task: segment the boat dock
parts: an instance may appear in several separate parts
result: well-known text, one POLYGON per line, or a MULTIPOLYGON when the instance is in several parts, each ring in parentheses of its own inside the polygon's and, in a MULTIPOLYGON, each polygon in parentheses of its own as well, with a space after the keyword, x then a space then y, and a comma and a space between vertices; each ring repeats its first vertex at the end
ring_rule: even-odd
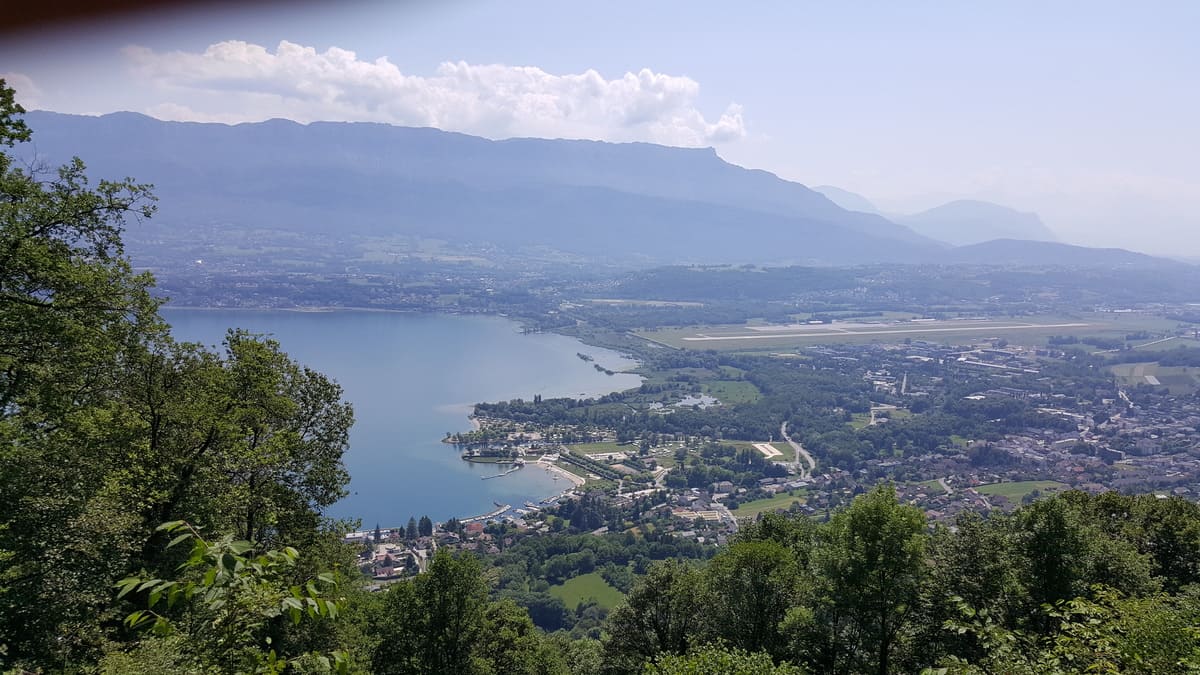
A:
POLYGON ((524 465, 524 461, 518 460, 515 464, 508 469, 500 473, 481 477, 482 480, 485 480, 502 477, 510 474, 521 469, 524 465))
POLYGON ((460 523, 466 523, 483 521, 485 522, 499 516, 512 508, 511 505, 503 504, 498 506, 498 508, 486 514, 460 519, 460 523))

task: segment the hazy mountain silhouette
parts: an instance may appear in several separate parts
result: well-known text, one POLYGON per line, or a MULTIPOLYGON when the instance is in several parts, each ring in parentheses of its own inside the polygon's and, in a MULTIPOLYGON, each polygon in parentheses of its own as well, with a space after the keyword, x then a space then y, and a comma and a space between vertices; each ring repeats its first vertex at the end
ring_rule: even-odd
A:
POLYGON ((915 231, 928 237, 954 245, 967 245, 997 239, 1012 239, 1038 241, 1057 241, 1057 237, 1045 225, 1036 213, 1022 212, 998 204, 974 200, 957 200, 917 214, 902 216, 889 216, 896 222, 907 225, 915 231))
POLYGON ((89 164, 93 176, 132 177, 154 184, 161 199, 158 223, 352 234, 405 234, 514 247, 543 247, 600 258, 633 258, 655 262, 769 262, 847 264, 879 262, 941 262, 949 259, 945 245, 876 214, 846 210, 816 191, 764 171, 746 169, 724 162, 714 150, 570 140, 516 139, 497 141, 437 130, 368 123, 298 123, 282 120, 236 125, 166 122, 130 112, 93 117, 39 112, 26 115, 34 134, 33 151, 52 164, 78 154, 89 164))
POLYGON ((881 214, 879 210, 872 202, 862 195, 830 185, 813 186, 814 191, 821 193, 837 205, 847 210, 868 213, 881 214))
POLYGON ((1117 248, 1092 248, 1053 242, 1044 242, 1003 239, 953 248, 945 253, 945 260, 952 263, 1009 265, 1014 264, 1037 265, 1108 266, 1147 265, 1180 265, 1181 263, 1117 248))
POLYGON ((1057 237, 1041 220, 1036 213, 1021 212, 999 204, 976 200, 956 200, 916 214, 890 214, 882 212, 865 196, 834 186, 824 185, 813 188, 844 209, 879 214, 893 221, 907 226, 920 235, 955 246, 962 246, 1000 239, 1040 241, 1057 241, 1057 237))

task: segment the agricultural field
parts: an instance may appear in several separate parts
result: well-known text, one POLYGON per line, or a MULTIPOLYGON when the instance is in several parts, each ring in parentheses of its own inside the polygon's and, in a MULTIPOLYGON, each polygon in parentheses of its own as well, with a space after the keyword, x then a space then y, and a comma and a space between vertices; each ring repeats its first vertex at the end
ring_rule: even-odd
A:
POLYGON ((603 609, 612 609, 624 599, 624 595, 616 588, 607 583, 600 573, 594 572, 570 578, 561 585, 557 585, 549 587, 549 594, 563 601, 568 610, 574 610, 579 604, 589 601, 593 601, 603 609))
POLYGON ((740 380, 715 380, 703 383, 702 388, 703 392, 718 399, 722 404, 731 405, 756 402, 762 397, 761 393, 753 383, 740 380))
POLYGON ((578 453, 587 455, 623 452, 628 453, 637 454, 639 448, 635 445, 630 443, 622 444, 611 442, 596 442, 592 443, 586 443, 572 444, 567 447, 578 453))
POLYGON ((1186 347, 1195 348, 1200 347, 1200 341, 1193 338, 1178 336, 1174 336, 1167 338, 1160 338, 1135 344, 1132 348, 1136 351, 1143 351, 1148 353, 1159 352, 1163 352, 1182 347, 1186 347))
POLYGON ((1113 365, 1110 369, 1123 386, 1133 387, 1147 385, 1156 387, 1165 386, 1175 395, 1186 395, 1200 389, 1200 368, 1184 366, 1161 366, 1157 363, 1134 363, 1113 365))
POLYGON ((769 458, 773 461, 780 462, 792 462, 796 461, 795 452, 787 442, 774 442, 768 443, 765 441, 723 441, 724 444, 731 445, 740 449, 744 448, 752 450, 757 453, 765 455, 756 445, 768 445, 781 454, 769 458))
POLYGON ((638 332, 641 337, 677 348, 750 352, 795 349, 818 344, 845 343, 896 343, 906 339, 924 340, 941 344, 967 344, 1002 338, 1013 344, 1044 345, 1050 336, 1061 335, 1091 336, 1124 339, 1126 335, 1138 331, 1147 331, 1160 335, 1177 327, 1177 322, 1141 314, 1083 313, 1078 315, 1049 315, 1030 317, 979 319, 910 320, 884 317, 841 321, 825 324, 757 325, 725 325, 672 328, 638 332))
MULTIPOLYGON (((913 414, 910 410, 903 408, 893 408, 887 409, 881 408, 876 411, 876 423, 886 423, 885 420, 898 421, 911 418, 913 414)), ((870 426, 871 420, 871 413, 853 413, 851 417, 850 425, 854 430, 858 431, 870 426)))
POLYGON ((987 496, 1002 496, 1017 504, 1028 494, 1038 489, 1043 495, 1069 489, 1068 485, 1056 481, 1042 480, 1040 481, 1025 481, 1005 482, 982 485, 975 488, 978 492, 987 496))
POLYGON ((921 483, 918 484, 928 490, 930 494, 937 495, 945 494, 945 490, 937 479, 919 482, 921 483))
POLYGON ((761 513, 767 513, 789 508, 792 503, 804 503, 805 499, 802 490, 797 490, 797 496, 793 496, 787 493, 781 493, 771 497, 746 502, 731 510, 734 517, 740 520, 756 518, 761 513))

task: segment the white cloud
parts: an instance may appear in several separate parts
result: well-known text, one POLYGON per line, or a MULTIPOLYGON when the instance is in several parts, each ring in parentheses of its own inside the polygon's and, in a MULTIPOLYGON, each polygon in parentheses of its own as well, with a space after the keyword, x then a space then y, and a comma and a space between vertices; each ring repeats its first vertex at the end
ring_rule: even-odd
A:
POLYGON ((174 99, 146 109, 148 113, 168 119, 215 121, 255 121, 279 116, 303 122, 319 120, 374 121, 416 126, 428 126, 497 138, 517 136, 561 137, 627 141, 641 140, 683 146, 697 146, 731 142, 747 135, 740 105, 732 104, 712 122, 696 107, 700 84, 687 77, 662 74, 646 69, 609 80, 593 70, 575 74, 551 74, 539 68, 444 62, 431 77, 407 75, 385 58, 361 61, 354 52, 332 47, 323 52, 283 40, 273 52, 262 46, 237 40, 213 44, 201 53, 176 51, 161 53, 140 46, 123 50, 137 75, 154 83, 174 99))
POLYGON ((0 72, 0 79, 5 80, 7 86, 14 89, 17 103, 30 110, 38 108, 42 93, 31 78, 23 74, 14 72, 0 72))

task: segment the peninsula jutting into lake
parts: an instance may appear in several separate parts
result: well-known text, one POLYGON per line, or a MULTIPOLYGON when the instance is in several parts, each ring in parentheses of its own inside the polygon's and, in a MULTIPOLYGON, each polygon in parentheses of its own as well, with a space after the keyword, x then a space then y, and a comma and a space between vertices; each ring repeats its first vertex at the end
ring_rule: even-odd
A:
POLYGON ((353 404, 356 417, 345 462, 352 476, 349 495, 330 510, 332 516, 360 520, 367 526, 403 524, 411 515, 426 514, 439 521, 491 512, 495 503, 518 505, 557 494, 571 483, 542 469, 520 471, 499 480, 480 481, 480 477, 498 472, 495 466, 463 462, 454 448, 440 442, 447 433, 470 430, 469 415, 475 402, 534 396, 597 396, 639 385, 640 377, 626 374, 606 375, 576 355, 580 352, 612 370, 624 370, 636 364, 612 351, 584 345, 572 338, 554 334, 523 334, 518 323, 498 317, 405 314, 381 312, 305 312, 166 309, 164 314, 177 338, 215 345, 231 325, 269 334, 279 340, 291 356, 326 373, 343 387, 345 398, 353 404))

